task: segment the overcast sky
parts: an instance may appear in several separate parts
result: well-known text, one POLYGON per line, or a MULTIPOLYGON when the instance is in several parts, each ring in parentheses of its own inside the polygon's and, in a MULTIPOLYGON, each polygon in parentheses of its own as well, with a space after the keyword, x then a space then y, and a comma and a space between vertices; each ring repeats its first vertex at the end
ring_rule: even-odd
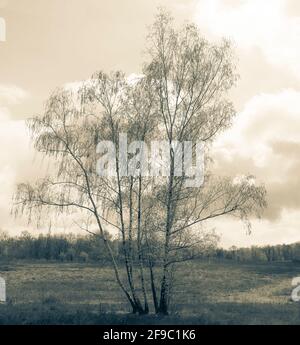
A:
POLYGON ((233 127, 219 138, 214 147, 216 169, 222 173, 231 175, 252 173, 265 184, 268 192, 268 208, 262 220, 253 222, 253 231, 249 237, 242 224, 229 218, 223 218, 212 224, 222 236, 223 246, 286 243, 300 241, 300 96, 300 0, 294 0, 131 0, 0 0, 0 16, 6 21, 6 42, 0 42, 0 227, 14 234, 28 228, 23 220, 14 221, 10 215, 10 201, 16 182, 33 179, 40 169, 30 148, 28 134, 24 123, 25 119, 42 111, 43 103, 55 87, 88 78, 94 71, 102 69, 106 71, 120 69, 128 74, 140 72, 146 33, 158 5, 163 5, 171 11, 177 24, 187 20, 196 22, 203 34, 211 40, 218 40, 224 36, 234 40, 241 79, 231 95, 238 113, 233 127))

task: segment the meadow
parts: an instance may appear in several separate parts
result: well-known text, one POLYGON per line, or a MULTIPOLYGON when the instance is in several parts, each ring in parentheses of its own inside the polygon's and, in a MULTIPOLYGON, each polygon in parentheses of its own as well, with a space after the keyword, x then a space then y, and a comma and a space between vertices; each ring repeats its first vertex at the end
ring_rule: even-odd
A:
POLYGON ((112 268, 108 266, 102 267, 96 263, 62 263, 42 261, 0 262, 0 276, 5 278, 7 286, 7 304, 0 304, 0 324, 300 324, 300 304, 291 300, 292 288, 291 284, 292 278, 300 276, 300 264, 294 263, 262 263, 254 264, 220 261, 197 261, 178 265, 176 278, 172 292, 172 305, 170 317, 159 317, 153 314, 141 317, 129 313, 130 309, 123 297, 114 279, 112 268))

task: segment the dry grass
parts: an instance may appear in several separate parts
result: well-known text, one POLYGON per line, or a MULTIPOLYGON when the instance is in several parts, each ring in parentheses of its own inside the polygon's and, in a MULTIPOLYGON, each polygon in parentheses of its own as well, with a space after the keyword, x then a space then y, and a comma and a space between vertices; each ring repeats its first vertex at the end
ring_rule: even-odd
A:
POLYGON ((128 314, 129 308, 115 282, 112 269, 108 267, 101 267, 97 264, 22 262, 12 264, 0 264, 0 275, 6 279, 8 303, 0 306, 0 323, 29 324, 33 323, 54 324, 137 323, 202 323, 225 324, 300 324, 300 309, 298 304, 290 300, 292 278, 300 275, 300 265, 286 263, 268 264, 209 263, 201 262, 186 263, 178 266, 173 292, 172 317, 161 319, 151 316, 142 319, 128 314))

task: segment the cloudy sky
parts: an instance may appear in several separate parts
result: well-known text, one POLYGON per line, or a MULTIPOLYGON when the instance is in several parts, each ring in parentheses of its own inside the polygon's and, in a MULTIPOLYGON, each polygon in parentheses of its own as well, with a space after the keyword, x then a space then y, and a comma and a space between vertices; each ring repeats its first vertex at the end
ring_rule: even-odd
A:
POLYGON ((214 151, 216 168, 226 174, 253 174, 266 185, 269 205, 262 220, 253 222, 253 231, 249 237, 240 222, 226 218, 212 224, 222 236, 222 244, 226 246, 292 242, 300 241, 300 184, 299 179, 300 157, 300 0, 142 0, 0 0, 0 17, 4 18, 6 25, 6 41, 0 43, 0 228, 16 234, 27 227, 23 220, 14 220, 10 215, 10 201, 16 182, 34 179, 40 168, 30 147, 24 120, 42 111, 43 103, 55 87, 87 78, 95 71, 101 69, 106 71, 120 69, 129 74, 140 73, 147 26, 151 23, 158 4, 171 10, 177 24, 187 20, 196 22, 203 34, 212 41, 224 36, 234 40, 241 79, 231 95, 238 113, 234 126, 216 141, 214 151))

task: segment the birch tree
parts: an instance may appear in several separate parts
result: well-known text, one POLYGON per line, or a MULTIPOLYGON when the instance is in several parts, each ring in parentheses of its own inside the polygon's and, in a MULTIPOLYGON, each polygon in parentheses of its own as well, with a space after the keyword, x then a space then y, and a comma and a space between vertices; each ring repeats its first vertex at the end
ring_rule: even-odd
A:
MULTIPOLYGON (((170 295, 174 266, 179 262, 196 258, 199 251, 215 244, 216 236, 205 229, 209 220, 228 215, 240 217, 249 227, 251 216, 259 217, 265 205, 265 188, 257 183, 252 175, 241 178, 221 178, 213 175, 210 165, 210 146, 218 134, 231 126, 235 113, 233 105, 228 99, 228 93, 237 81, 233 50, 230 42, 225 40, 218 44, 213 44, 204 39, 195 25, 187 24, 175 30, 170 14, 160 10, 150 30, 148 40, 148 56, 141 75, 133 83, 121 72, 97 72, 76 90, 57 89, 51 96, 46 105, 44 114, 29 120, 28 124, 36 150, 51 159, 52 168, 47 176, 34 184, 26 183, 19 184, 15 199, 15 214, 26 213, 30 221, 36 218, 42 222, 49 211, 61 214, 80 212, 85 220, 79 226, 103 241, 112 263, 116 281, 135 314, 145 314, 149 313, 151 300, 156 313, 169 314, 170 295), (191 186, 191 176, 184 172, 180 175, 176 173, 178 152, 174 143, 192 142, 192 160, 196 159, 196 144, 201 142, 205 155, 205 171, 201 185, 191 186), (140 160, 131 158, 147 153, 144 149, 156 139, 168 143, 167 176, 155 176, 143 173, 144 167, 140 160), (96 165, 100 155, 106 153, 98 147, 99 142, 112 143, 115 153, 108 163, 111 174, 99 176, 96 165), (107 240, 107 231, 114 231, 120 235, 121 261, 107 240), (146 146, 130 145, 133 141, 143 142, 146 146), (123 141, 121 133, 126 133, 128 142, 123 141), (128 144, 129 154, 122 152, 128 144), (124 166, 124 159, 131 164, 124 166)), ((184 150, 179 152, 183 162, 188 159, 184 150)))
POLYGON ((149 63, 145 65, 144 72, 147 77, 151 79, 155 87, 156 100, 159 105, 158 111, 164 139, 170 143, 170 174, 164 189, 163 198, 158 198, 164 211, 164 246, 162 274, 160 289, 160 298, 159 313, 168 314, 168 306, 170 282, 170 267, 180 259, 179 252, 184 248, 192 246, 197 242, 196 229, 207 220, 230 214, 239 217, 247 222, 249 215, 254 214, 258 216, 265 205, 265 190, 263 186, 256 186, 251 175, 237 181, 227 178, 223 179, 212 176, 207 170, 204 179, 204 184, 199 188, 188 188, 185 183, 187 176, 175 176, 175 153, 171 143, 174 139, 180 142, 191 141, 194 145, 200 141, 204 144, 207 157, 211 143, 218 134, 229 127, 235 114, 233 105, 228 99, 228 92, 235 84, 238 78, 234 61, 234 54, 230 41, 224 40, 218 44, 209 43, 206 39, 201 36, 196 26, 192 24, 185 25, 182 29, 176 30, 172 24, 172 19, 168 13, 161 11, 157 16, 149 35, 149 63))

